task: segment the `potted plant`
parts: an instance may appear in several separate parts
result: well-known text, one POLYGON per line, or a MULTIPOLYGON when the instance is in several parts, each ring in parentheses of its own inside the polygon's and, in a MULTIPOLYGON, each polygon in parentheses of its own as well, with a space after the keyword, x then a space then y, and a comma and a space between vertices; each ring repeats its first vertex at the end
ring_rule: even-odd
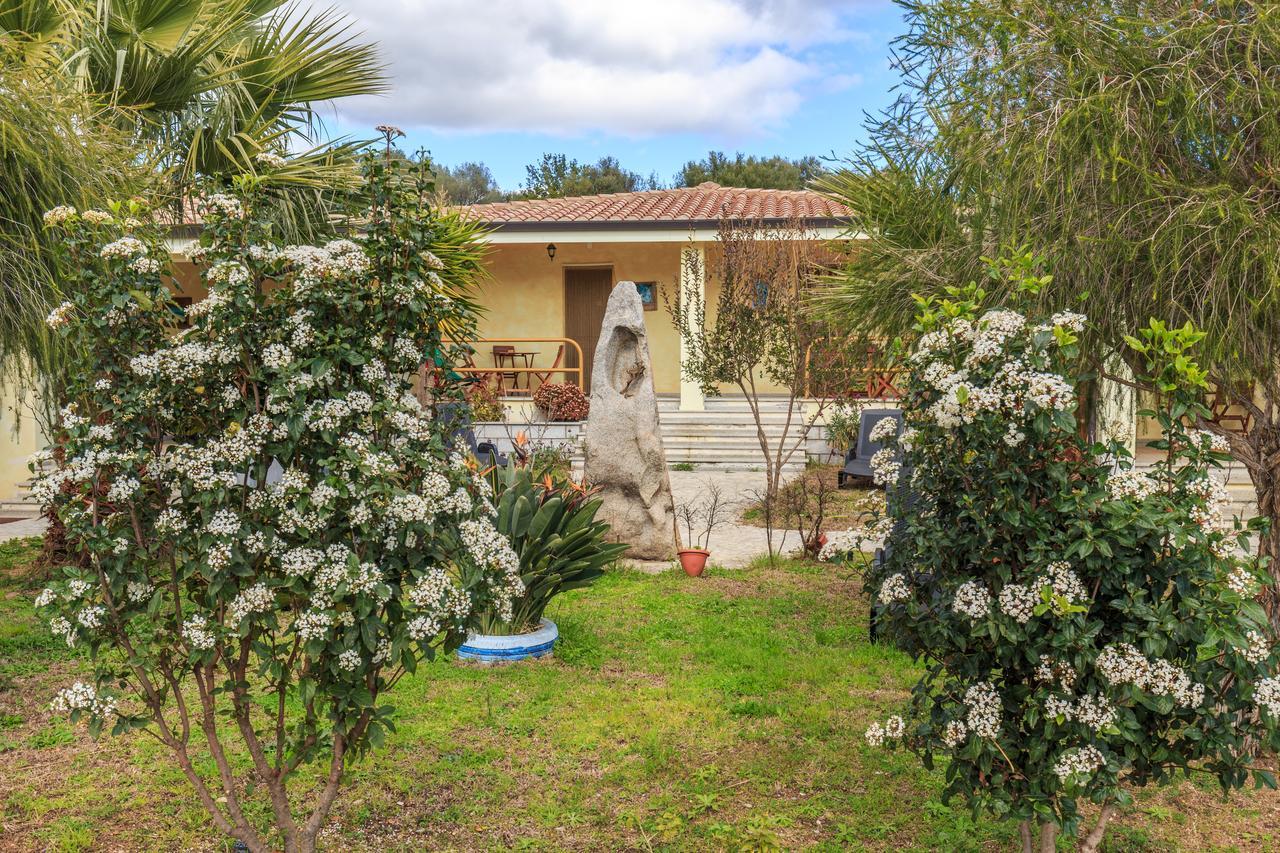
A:
POLYGON ((677 553, 682 567, 689 577, 702 576, 710 554, 709 542, 712 532, 726 521, 728 508, 723 499, 722 492, 716 484, 708 482, 704 499, 695 503, 682 503, 676 507, 677 523, 684 526, 687 534, 686 541, 690 547, 682 548, 677 553))
POLYGON ((520 560, 520 576, 525 588, 523 594, 514 599, 510 618, 491 610, 481 613, 476 631, 470 633, 458 650, 458 658, 491 664, 551 655, 558 636, 557 626, 543 614, 550 601, 561 592, 588 586, 603 574, 604 567, 625 552, 626 544, 609 544, 604 540, 610 525, 594 519, 600 504, 593 491, 568 479, 556 480, 548 473, 539 481, 531 469, 514 461, 490 474, 497 497, 496 529, 509 539, 520 560))

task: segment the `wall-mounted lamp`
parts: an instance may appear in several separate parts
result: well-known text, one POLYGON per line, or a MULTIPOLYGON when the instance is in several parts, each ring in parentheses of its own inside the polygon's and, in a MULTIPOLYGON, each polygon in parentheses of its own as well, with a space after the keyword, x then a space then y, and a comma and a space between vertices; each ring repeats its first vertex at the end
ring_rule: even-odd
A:
POLYGON ((557 246, 553 243, 549 243, 546 248, 547 255, 550 260, 554 261, 555 256, 557 251, 557 246))

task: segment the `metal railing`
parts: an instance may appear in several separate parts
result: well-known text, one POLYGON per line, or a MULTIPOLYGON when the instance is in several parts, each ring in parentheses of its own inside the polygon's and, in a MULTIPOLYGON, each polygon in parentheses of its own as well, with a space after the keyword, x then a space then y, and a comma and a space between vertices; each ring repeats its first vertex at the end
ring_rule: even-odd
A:
POLYGON ((822 353, 821 349, 825 341, 815 341, 807 345, 805 353, 805 394, 858 399, 897 399, 901 397, 899 385, 905 371, 899 367, 885 363, 883 350, 871 344, 855 354, 837 347, 835 352, 822 353), (823 362, 822 369, 815 369, 813 358, 815 345, 823 362))
POLYGON ((583 352, 577 341, 566 337, 487 337, 468 342, 475 351, 475 357, 493 357, 492 348, 481 348, 482 344, 524 345, 531 344, 551 344, 549 358, 554 359, 559 348, 563 347, 559 363, 538 366, 532 362, 543 350, 517 350, 513 355, 527 361, 524 365, 516 366, 513 359, 512 365, 477 366, 473 360, 466 364, 451 368, 457 373, 473 375, 484 381, 495 380, 500 395, 510 397, 528 397, 532 395, 534 377, 538 378, 540 384, 549 380, 553 374, 563 375, 566 382, 571 381, 581 389, 583 385, 583 352), (568 366, 570 352, 574 353, 576 366, 568 366), (519 387, 521 375, 525 377, 525 387, 519 387), (506 386, 509 378, 511 386, 506 386))

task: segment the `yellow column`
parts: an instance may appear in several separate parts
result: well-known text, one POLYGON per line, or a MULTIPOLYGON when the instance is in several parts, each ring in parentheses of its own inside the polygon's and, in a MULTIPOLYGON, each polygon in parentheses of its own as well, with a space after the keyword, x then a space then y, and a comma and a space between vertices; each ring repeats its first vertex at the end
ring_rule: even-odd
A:
MULTIPOLYGON (((694 295, 705 308, 705 251, 700 247, 688 247, 681 250, 680 280, 679 293, 682 300, 694 295)), ((704 411, 705 407, 703 394, 698 384, 686 378, 683 367, 688 352, 686 338, 682 334, 680 344, 681 372, 679 410, 684 411, 704 411)), ((697 314, 690 319, 696 326, 697 330, 701 332, 702 314, 697 314)))

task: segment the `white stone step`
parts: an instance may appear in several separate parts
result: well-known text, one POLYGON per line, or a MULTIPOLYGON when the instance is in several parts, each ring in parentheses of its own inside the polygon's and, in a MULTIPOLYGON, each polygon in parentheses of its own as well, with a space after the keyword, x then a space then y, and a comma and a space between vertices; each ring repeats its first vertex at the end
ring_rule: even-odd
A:
POLYGON ((0 518, 34 518, 41 516, 41 508, 32 501, 15 500, 17 501, 0 501, 0 518))

